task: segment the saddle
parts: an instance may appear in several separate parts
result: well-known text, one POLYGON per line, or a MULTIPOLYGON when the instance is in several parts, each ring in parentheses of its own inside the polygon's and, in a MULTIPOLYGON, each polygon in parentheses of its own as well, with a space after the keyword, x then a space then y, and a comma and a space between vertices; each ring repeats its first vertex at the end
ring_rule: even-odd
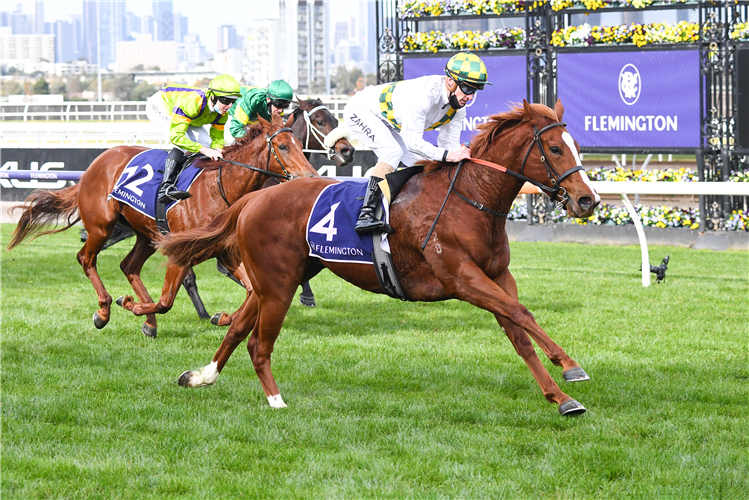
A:
MULTIPOLYGON (((166 215, 167 207, 173 203, 173 201, 169 201, 165 203, 159 202, 157 193, 155 204, 155 220, 159 231, 163 236, 170 232, 166 215)), ((177 166, 178 171, 176 185, 179 181, 179 178, 186 169, 193 164, 198 157, 200 153, 194 153, 183 158, 181 164, 177 166)), ((163 176, 164 171, 159 169, 163 176)))
MULTIPOLYGON (((373 246, 374 250, 372 255, 376 273, 379 282, 384 291, 391 297, 405 301, 409 300, 403 291, 396 273, 391 254, 383 249, 381 243, 385 236, 381 230, 372 232, 373 246)), ((423 171, 423 166, 415 166, 401 169, 386 175, 385 180, 380 183, 380 187, 386 200, 390 203, 411 177, 423 171)), ((375 214, 376 219, 381 220, 383 213, 382 205, 378 204, 375 214)))

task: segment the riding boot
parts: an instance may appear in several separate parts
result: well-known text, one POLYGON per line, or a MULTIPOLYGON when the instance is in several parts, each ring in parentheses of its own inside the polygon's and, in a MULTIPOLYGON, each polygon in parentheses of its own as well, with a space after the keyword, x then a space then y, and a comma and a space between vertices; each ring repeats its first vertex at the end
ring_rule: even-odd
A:
POLYGON ((181 168, 181 164, 183 157, 183 152, 177 148, 173 148, 165 162, 165 168, 163 180, 158 192, 157 198, 160 203, 167 203, 172 200, 176 201, 188 198, 192 195, 189 192, 178 190, 176 186, 176 182, 181 168))
POLYGON ((356 233, 368 233, 378 230, 388 233, 392 232, 392 228, 385 222, 377 219, 375 215, 377 205, 381 200, 382 193, 378 183, 384 179, 372 176, 370 179, 359 216, 355 226, 356 233))

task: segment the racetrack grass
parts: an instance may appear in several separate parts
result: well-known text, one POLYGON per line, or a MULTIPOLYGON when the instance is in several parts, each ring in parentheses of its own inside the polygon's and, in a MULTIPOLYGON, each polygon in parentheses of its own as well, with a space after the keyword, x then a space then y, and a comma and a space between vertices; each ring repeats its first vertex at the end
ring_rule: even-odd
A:
MULTIPOLYGON (((551 336, 589 372, 592 381, 568 385, 539 349, 542 360, 563 390, 589 408, 582 417, 564 418, 545 400, 530 373, 490 314, 458 301, 414 305, 361 291, 325 272, 312 281, 319 307, 308 309, 294 301, 274 350, 273 370, 288 409, 274 410, 268 405, 243 343, 212 388, 184 389, 176 384, 180 372, 207 365, 227 330, 199 320, 183 291, 170 314, 159 318, 159 336, 155 341, 140 334, 141 320, 114 305, 112 322, 99 332, 90 319, 97 307, 93 289, 74 258, 80 246, 77 230, 46 237, 2 255, 2 498, 495 498, 747 498, 747 385, 748 254, 656 247, 649 249, 654 264, 671 254, 667 282, 646 288, 640 285, 639 248, 532 243, 513 243, 511 269, 518 282, 521 299, 551 336)), ((209 311, 232 310, 243 300, 243 290, 216 272, 214 260, 197 267, 199 289, 209 311)), ((101 253, 98 269, 113 298, 131 291, 118 266, 132 240, 101 253)), ((164 257, 156 255, 142 273, 154 298, 161 286, 164 257)), ((7 245, 13 225, 2 225, 2 245, 7 245)))

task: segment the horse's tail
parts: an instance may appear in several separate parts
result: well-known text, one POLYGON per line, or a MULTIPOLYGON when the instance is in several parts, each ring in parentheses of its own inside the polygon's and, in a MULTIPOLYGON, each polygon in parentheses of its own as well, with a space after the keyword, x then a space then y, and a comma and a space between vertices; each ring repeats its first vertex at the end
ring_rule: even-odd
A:
POLYGON ((11 241, 8 245, 8 250, 11 250, 30 236, 32 240, 43 235, 61 232, 66 230, 81 220, 78 210, 79 183, 58 191, 46 190, 35 190, 27 198, 24 204, 15 206, 8 210, 9 214, 17 210, 23 210, 11 241), (59 225, 60 219, 65 219, 65 227, 52 230, 43 230, 46 225, 59 225))
POLYGON ((194 257, 199 254, 214 256, 219 254, 238 255, 236 228, 238 219, 243 208, 259 192, 253 192, 242 197, 229 208, 217 216, 207 225, 171 235, 159 241, 156 245, 162 253, 170 257, 170 263, 180 266, 190 265, 194 257))

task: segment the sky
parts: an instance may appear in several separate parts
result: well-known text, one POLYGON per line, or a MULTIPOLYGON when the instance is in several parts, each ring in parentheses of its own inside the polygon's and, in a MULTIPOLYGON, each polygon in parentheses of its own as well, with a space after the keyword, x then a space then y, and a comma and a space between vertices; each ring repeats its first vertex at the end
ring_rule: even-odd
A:
MULTIPOLYGON (((211 52, 215 52, 217 28, 222 25, 235 25, 240 33, 245 26, 244 21, 266 18, 277 10, 277 0, 173 0, 173 10, 187 17, 189 32, 198 34, 203 45, 211 52)), ((82 0, 44 0, 44 15, 46 23, 58 20, 67 20, 72 15, 82 15, 82 0)), ((352 16, 357 17, 358 9, 358 0, 326 0, 330 5, 330 16, 331 28, 339 21, 346 21, 352 16)), ((153 14, 152 0, 126 0, 128 11, 140 16, 153 14)), ((24 2, 17 0, 3 0, 3 10, 15 10, 15 4, 24 2)))

